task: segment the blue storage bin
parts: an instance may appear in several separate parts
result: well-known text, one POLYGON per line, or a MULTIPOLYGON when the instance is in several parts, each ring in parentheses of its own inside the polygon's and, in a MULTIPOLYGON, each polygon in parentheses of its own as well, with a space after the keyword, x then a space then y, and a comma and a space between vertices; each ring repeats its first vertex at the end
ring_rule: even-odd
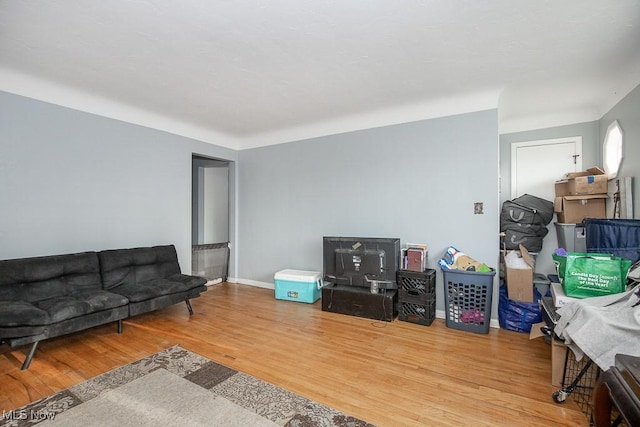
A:
POLYGON ((274 275, 275 291, 275 299, 303 302, 308 303, 313 303, 321 297, 322 280, 322 276, 321 272, 286 269, 278 272, 274 275))

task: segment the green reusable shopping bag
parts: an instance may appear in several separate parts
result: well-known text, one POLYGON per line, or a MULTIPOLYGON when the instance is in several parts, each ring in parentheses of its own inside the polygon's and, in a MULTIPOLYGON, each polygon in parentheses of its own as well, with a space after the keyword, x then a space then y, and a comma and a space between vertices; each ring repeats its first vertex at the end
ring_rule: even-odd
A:
POLYGON ((630 260, 609 254, 591 253, 577 253, 569 252, 566 258, 564 272, 563 287, 567 296, 581 298, 608 295, 624 292, 626 288, 626 277, 631 264, 630 260))
POLYGON ((566 266, 566 256, 560 255, 553 253, 552 256, 556 270, 557 273, 560 280, 562 281, 564 278, 566 266))

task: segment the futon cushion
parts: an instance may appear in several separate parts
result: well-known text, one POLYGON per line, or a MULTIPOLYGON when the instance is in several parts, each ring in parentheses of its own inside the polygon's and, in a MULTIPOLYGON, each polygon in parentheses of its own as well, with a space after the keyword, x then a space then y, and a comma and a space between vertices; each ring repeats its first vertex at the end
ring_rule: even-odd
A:
POLYGON ((72 296, 77 299, 84 301, 89 304, 91 308, 91 312, 105 310, 126 305, 128 304, 129 300, 125 297, 119 294, 107 291, 86 290, 82 290, 72 293, 72 296))
POLYGON ((125 305, 128 303, 127 298, 120 295, 105 291, 80 291, 70 295, 51 298, 42 301, 34 302, 34 306, 47 312, 50 318, 52 323, 58 322, 76 317, 125 305))
POLYGON ((124 285, 128 286, 156 279, 163 279, 181 272, 174 245, 159 246, 127 249, 107 250, 98 253, 104 289, 110 290, 124 285))
POLYGON ((207 280, 201 277, 186 275, 180 274, 176 274, 169 277, 169 280, 181 283, 187 287, 187 289, 192 289, 204 286, 207 280))
POLYGON ((131 302, 140 302, 166 295, 174 294, 184 292, 193 288, 192 285, 165 279, 156 279, 134 284, 126 284, 115 287, 109 291, 120 294, 124 296, 131 302))
POLYGON ((51 320, 47 311, 41 309, 26 301, 0 301, 0 327, 31 326, 51 324, 51 320))
POLYGON ((98 258, 96 252, 84 252, 82 253, 6 260, 0 260, 0 300, 9 301, 25 301, 32 302, 55 297, 67 295, 74 291, 86 289, 101 290, 102 286, 98 258))
POLYGON ((67 296, 61 296, 39 301, 34 303, 35 306, 49 313, 50 318, 53 323, 83 315, 90 312, 90 305, 86 302, 67 296))

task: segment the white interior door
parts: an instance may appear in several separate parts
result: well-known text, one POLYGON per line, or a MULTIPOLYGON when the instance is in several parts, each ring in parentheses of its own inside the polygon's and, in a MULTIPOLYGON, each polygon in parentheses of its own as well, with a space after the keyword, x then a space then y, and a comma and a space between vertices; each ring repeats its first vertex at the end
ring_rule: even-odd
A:
POLYGON ((528 193, 551 201, 555 196, 553 183, 568 172, 582 171, 582 137, 565 138, 513 143, 511 149, 511 199, 515 198, 528 193))
MULTIPOLYGON (((524 194, 530 194, 551 201, 555 198, 554 182, 568 172, 582 171, 582 137, 563 138, 522 142, 511 144, 511 198, 513 199, 524 194)), ((549 232, 543 241, 543 248, 536 258, 536 272, 546 274, 554 273, 555 269, 551 255, 557 247, 557 235, 553 220, 548 226, 549 232)))

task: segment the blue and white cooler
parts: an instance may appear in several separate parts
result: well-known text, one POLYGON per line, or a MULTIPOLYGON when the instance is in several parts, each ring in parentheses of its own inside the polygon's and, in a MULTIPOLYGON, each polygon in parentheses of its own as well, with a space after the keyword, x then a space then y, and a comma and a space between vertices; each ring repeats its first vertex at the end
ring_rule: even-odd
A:
POLYGON ((322 278, 321 272, 286 269, 275 273, 274 279, 275 285, 275 299, 312 303, 321 298, 322 278))

